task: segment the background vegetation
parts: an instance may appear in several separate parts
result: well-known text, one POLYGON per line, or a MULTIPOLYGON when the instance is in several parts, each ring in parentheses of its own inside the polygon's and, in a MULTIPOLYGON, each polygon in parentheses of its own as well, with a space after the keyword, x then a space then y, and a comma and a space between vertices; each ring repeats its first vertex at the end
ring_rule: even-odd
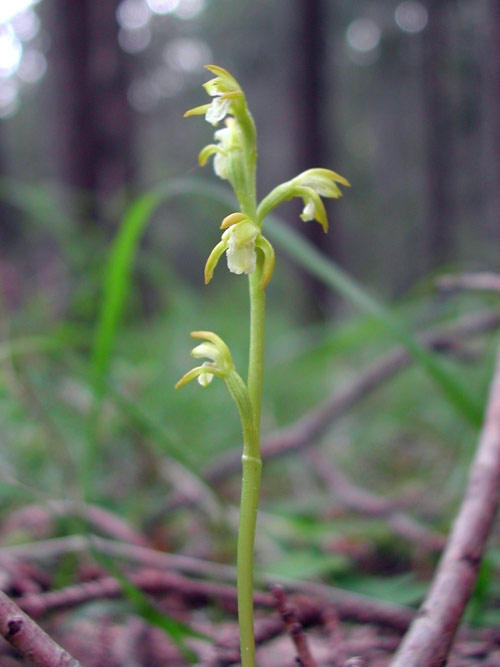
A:
MULTIPOLYGON (((454 332, 462 318, 495 311, 496 294, 436 290, 436 280, 443 272, 497 271, 500 206, 500 8, 498 1, 340 2, 321 0, 50 0, 5 2, 0 12, 0 280, 2 297, 0 327, 0 493, 3 545, 76 531, 75 524, 13 521, 18 509, 55 500, 88 500, 112 511, 147 533, 157 548, 233 563, 238 476, 214 482, 209 475, 240 442, 238 419, 222 386, 174 392, 174 383, 187 369, 191 329, 214 329, 230 343, 237 365, 246 363, 246 287, 219 270, 209 288, 202 286, 202 265, 218 234, 217 224, 230 209, 230 196, 210 172, 197 167, 197 151, 207 142, 207 125, 182 119, 183 111, 197 104, 206 62, 228 68, 243 84, 259 130, 261 194, 305 168, 322 164, 348 177, 353 187, 330 206, 331 235, 324 236, 298 222, 295 207, 280 209, 281 220, 270 223, 279 259, 269 292, 268 363, 263 420, 268 435, 293 424, 328 397, 342 394, 374 364, 401 343, 411 350, 417 362, 367 395, 323 429, 313 444, 323 463, 299 452, 265 463, 257 553, 261 572, 318 578, 409 605, 422 599, 434 557, 415 570, 418 551, 382 520, 349 510, 320 470, 340 470, 359 487, 393 502, 438 532, 446 531, 458 503, 475 442, 493 365, 496 320, 470 343, 457 342, 454 332), (414 333, 438 326, 450 327, 452 359, 416 351, 414 333), (191 501, 168 512, 180 492, 191 501), (286 230, 306 236, 305 246, 286 230)), ((474 612, 497 619, 494 606, 474 612)), ((497 589, 491 577, 487 595, 494 601, 497 589)), ((499 558, 493 547, 489 562, 493 570, 499 558)))

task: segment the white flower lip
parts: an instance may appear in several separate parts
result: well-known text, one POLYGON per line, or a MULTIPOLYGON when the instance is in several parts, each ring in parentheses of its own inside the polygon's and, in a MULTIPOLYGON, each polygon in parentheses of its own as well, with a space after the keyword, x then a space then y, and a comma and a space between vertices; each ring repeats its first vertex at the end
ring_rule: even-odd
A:
POLYGON ((205 116, 206 121, 215 126, 227 116, 229 112, 230 108, 231 100, 216 95, 212 101, 207 110, 205 116))
MULTIPOLYGON (((201 373, 200 373, 197 378, 198 383, 203 387, 205 388, 210 384, 213 379, 214 375, 210 372, 209 371, 201 373)), ((207 367, 207 368, 211 366, 210 362, 204 362, 201 367, 207 367)))
POLYGON ((315 219, 315 215, 316 209, 314 202, 311 200, 309 200, 304 207, 301 216, 302 220, 307 221, 311 221, 315 219))
POLYGON ((233 273, 238 274, 249 274, 254 272, 256 268, 257 257, 255 245, 260 231, 256 225, 248 219, 244 219, 238 223, 231 226, 225 231, 223 237, 227 244, 226 254, 228 269, 233 273))

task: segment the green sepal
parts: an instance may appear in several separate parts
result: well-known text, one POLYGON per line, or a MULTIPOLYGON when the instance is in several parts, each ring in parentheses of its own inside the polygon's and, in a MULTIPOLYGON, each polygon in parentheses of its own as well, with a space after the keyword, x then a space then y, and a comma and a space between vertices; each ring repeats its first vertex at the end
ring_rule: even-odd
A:
POLYGON ((260 289, 264 289, 269 282, 273 274, 275 262, 275 255, 274 250, 270 242, 260 233, 256 241, 256 247, 263 253, 262 277, 261 275, 260 289))
POLYGON ((210 254, 206 262, 204 272, 204 276, 205 284, 208 284, 211 280, 213 276, 213 273, 223 253, 227 250, 228 246, 227 239, 222 239, 213 249, 210 254))

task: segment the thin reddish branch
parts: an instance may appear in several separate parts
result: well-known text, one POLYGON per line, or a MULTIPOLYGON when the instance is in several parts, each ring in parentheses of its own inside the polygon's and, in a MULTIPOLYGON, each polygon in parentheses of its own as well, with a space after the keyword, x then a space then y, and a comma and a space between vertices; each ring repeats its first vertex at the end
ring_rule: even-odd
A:
POLYGON ((369 516, 386 520, 387 524, 392 528, 394 532, 422 548, 431 551, 441 551, 445 543, 445 537, 429 529, 414 519, 407 515, 390 501, 374 493, 357 486, 338 470, 318 450, 312 449, 308 453, 309 460, 313 463, 315 472, 344 507, 369 516))
POLYGON ((295 608, 288 603, 286 594, 284 590, 281 586, 277 585, 270 588, 276 607, 295 646, 297 652, 297 656, 296 660, 301 667, 318 667, 317 663, 314 659, 310 650, 308 640, 295 608))
POLYGON ((49 500, 42 504, 33 504, 25 506, 10 515, 3 524, 1 532, 3 536, 11 532, 21 531, 31 533, 35 532, 35 537, 42 532, 53 532, 54 528, 51 523, 54 518, 73 516, 80 518, 86 522, 95 530, 107 536, 136 545, 146 547, 151 546, 148 540, 141 534, 133 528, 120 516, 96 505, 68 500, 49 500))
MULTIPOLYGON (((87 552, 90 546, 111 557, 122 559, 155 569, 187 573, 195 577, 208 577, 234 582, 236 578, 236 567, 215 563, 187 556, 167 553, 151 549, 114 541, 95 536, 74 536, 69 538, 62 538, 26 545, 0 549, 0 563, 3 558, 34 559, 54 558, 69 553, 87 552)), ((261 574, 258 579, 265 585, 282 584, 287 591, 301 594, 309 598, 325 602, 332 605, 341 619, 366 623, 374 623, 404 633, 415 615, 412 610, 396 605, 375 600, 337 588, 314 582, 303 582, 270 575, 261 574)), ((50 596, 52 592, 39 595, 50 596)))
POLYGON ((457 629, 467 603, 472 593, 488 536, 491 531, 498 507, 500 490, 500 353, 499 349, 496 368, 490 391, 488 407, 476 454, 470 469, 466 492, 426 599, 392 662, 390 667, 440 667, 445 664, 457 629))
MULTIPOLYGON (((308 614, 313 613, 320 620, 325 602, 335 609, 339 618, 366 623, 372 622, 395 630, 401 633, 406 630, 413 617, 413 611, 396 605, 378 601, 359 595, 320 584, 279 580, 291 592, 296 592, 307 597, 310 602, 308 614)), ((209 600, 218 600, 232 605, 236 603, 237 595, 236 587, 231 585, 189 578, 173 572, 155 570, 138 571, 129 575, 130 581, 144 592, 154 595, 163 595, 174 592, 188 600, 192 605, 196 602, 205 604, 209 600)), ((73 586, 60 590, 42 593, 31 593, 16 600, 21 608, 35 618, 39 618, 47 613, 75 607, 93 600, 119 598, 122 594, 122 585, 112 577, 106 576, 96 580, 73 586)), ((255 605, 272 609, 274 603, 270 593, 256 591, 254 595, 255 605)), ((261 578, 272 584, 280 578, 267 576, 261 578)), ((300 614, 305 613, 303 604, 299 609, 300 614)), ((134 546, 135 551, 149 551, 134 546)))
POLYGON ((80 663, 54 641, 28 616, 10 598, 0 591, 0 633, 9 644, 23 657, 27 664, 36 667, 81 667, 80 663))
POLYGON ((500 292, 500 275, 494 273, 482 272, 480 273, 467 273, 452 275, 444 275, 437 279, 437 286, 441 289, 446 290, 459 289, 479 291, 487 291, 500 292))

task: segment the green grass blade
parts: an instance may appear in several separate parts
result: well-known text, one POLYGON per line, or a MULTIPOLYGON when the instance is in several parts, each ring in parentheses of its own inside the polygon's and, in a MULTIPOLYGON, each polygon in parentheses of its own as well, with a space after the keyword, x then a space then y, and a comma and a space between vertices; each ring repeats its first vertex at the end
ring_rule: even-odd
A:
POLYGON ((91 356, 92 378, 94 393, 97 399, 101 398, 104 392, 105 383, 114 344, 125 306, 127 295, 129 294, 133 264, 139 244, 147 224, 162 198, 162 194, 158 191, 151 191, 136 200, 126 213, 110 253, 103 282, 103 296, 96 326, 91 356))
POLYGON ((103 296, 96 326, 92 350, 92 372, 94 395, 102 399, 114 344, 121 321, 130 287, 133 263, 142 237, 155 210, 170 197, 182 195, 197 195, 228 203, 235 200, 222 188, 195 181, 174 181, 164 186, 154 189, 136 199, 125 214, 118 233, 110 252, 103 283, 103 296))
POLYGON ((480 428, 482 421, 483 407, 463 385, 460 376, 449 366, 444 364, 435 355, 424 348, 388 308, 379 303, 352 278, 315 248, 311 243, 273 217, 266 222, 266 233, 273 240, 305 269, 332 289, 338 292, 357 309, 381 322, 392 337, 404 345, 420 366, 441 390, 443 394, 464 418, 475 428, 480 428))

